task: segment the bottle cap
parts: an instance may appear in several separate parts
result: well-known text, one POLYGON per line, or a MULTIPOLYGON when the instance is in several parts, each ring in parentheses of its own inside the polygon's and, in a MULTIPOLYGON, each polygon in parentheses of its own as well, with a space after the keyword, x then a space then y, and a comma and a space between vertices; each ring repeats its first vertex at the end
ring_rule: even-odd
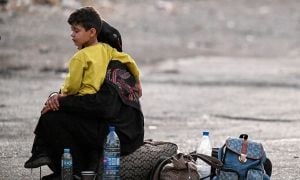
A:
POLYGON ((68 148, 64 148, 64 153, 69 153, 70 151, 70 149, 68 148))
POLYGON ((109 131, 112 132, 110 131, 115 131, 115 127, 113 126, 109 126, 109 131))
POLYGON ((209 136, 209 131, 203 131, 202 135, 203 133, 203 136, 209 136))
POLYGON ((81 171, 81 175, 84 176, 95 176, 95 172, 93 171, 81 171))

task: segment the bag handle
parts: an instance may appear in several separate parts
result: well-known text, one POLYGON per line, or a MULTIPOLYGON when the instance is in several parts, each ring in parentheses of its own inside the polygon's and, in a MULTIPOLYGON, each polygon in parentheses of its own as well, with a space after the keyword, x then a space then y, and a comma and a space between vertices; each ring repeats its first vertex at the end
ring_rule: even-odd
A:
POLYGON ((153 172, 152 170, 150 174, 149 180, 160 180, 160 174, 162 169, 166 164, 170 163, 170 159, 172 159, 172 155, 171 157, 162 157, 156 164, 153 168, 153 172))
POLYGON ((175 143, 163 141, 154 141, 151 139, 146 139, 145 141, 144 139, 144 144, 150 144, 155 146, 167 144, 172 144, 177 146, 175 143))
POLYGON ((214 157, 209 156, 204 154, 194 153, 190 153, 190 155, 194 158, 195 162, 197 158, 201 159, 202 160, 211 166, 216 169, 220 169, 223 165, 223 163, 221 161, 214 157))

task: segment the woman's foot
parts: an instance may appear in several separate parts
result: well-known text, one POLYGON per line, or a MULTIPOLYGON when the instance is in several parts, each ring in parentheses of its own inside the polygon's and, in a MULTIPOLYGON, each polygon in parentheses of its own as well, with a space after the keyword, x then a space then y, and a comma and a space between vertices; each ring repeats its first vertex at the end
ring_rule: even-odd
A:
POLYGON ((51 159, 49 157, 46 153, 35 153, 29 158, 30 159, 26 161, 24 165, 25 168, 37 168, 44 165, 49 165, 51 163, 51 159))

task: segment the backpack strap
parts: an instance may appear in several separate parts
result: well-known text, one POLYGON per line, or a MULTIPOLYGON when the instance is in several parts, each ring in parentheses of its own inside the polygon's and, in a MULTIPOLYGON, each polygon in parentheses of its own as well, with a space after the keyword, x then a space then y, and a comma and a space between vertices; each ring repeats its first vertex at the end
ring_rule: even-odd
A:
POLYGON ((214 157, 209 156, 204 154, 194 153, 190 153, 190 154, 194 159, 196 162, 197 158, 198 158, 202 160, 212 167, 212 168, 219 169, 223 166, 223 163, 221 161, 214 157))

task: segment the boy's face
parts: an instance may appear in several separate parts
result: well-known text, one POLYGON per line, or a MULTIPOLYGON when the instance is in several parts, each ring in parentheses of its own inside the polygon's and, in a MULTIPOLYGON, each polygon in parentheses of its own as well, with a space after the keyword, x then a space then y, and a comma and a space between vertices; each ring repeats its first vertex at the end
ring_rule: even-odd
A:
POLYGON ((80 49, 83 47, 86 47, 94 43, 95 37, 96 37, 96 33, 94 28, 88 29, 90 30, 84 30, 86 29, 82 26, 78 24, 75 24, 71 25, 71 36, 72 40, 79 50, 80 49))

